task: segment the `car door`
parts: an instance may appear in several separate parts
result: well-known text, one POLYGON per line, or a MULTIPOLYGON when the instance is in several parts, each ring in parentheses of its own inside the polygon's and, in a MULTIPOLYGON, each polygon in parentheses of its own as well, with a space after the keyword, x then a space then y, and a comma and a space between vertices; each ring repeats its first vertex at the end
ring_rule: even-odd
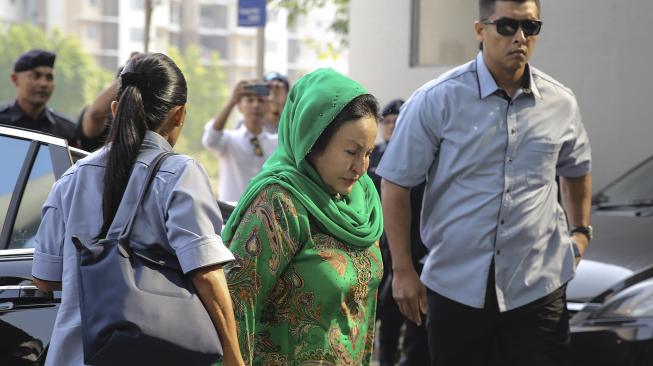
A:
POLYGON ((0 126, 0 222, 2 226, 0 233, 0 365, 35 365, 42 364, 49 342, 60 299, 60 292, 45 293, 37 289, 31 278, 31 267, 33 256, 34 237, 39 226, 41 208, 54 182, 72 163, 71 150, 67 148, 64 140, 38 133, 0 126))

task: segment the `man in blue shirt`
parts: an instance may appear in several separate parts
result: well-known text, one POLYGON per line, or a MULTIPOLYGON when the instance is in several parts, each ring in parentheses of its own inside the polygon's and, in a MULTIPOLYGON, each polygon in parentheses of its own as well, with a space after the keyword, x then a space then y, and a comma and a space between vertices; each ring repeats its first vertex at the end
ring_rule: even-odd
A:
POLYGON ((475 23, 475 31, 482 50, 474 60, 448 72, 418 89, 403 107, 394 135, 376 172, 382 178, 382 200, 386 233, 392 254, 393 294, 403 314, 419 325, 427 312, 430 350, 433 365, 483 365, 499 359, 509 365, 558 365, 566 363, 569 343, 568 315, 565 304, 565 287, 590 241, 591 163, 589 142, 574 94, 560 83, 528 64, 542 26, 538 0, 480 0, 480 18, 475 23), (426 179, 426 185, 421 223, 421 236, 429 252, 420 278, 415 271, 410 256, 410 189, 426 179), (555 176, 560 175, 560 188, 563 207, 558 203, 555 176))

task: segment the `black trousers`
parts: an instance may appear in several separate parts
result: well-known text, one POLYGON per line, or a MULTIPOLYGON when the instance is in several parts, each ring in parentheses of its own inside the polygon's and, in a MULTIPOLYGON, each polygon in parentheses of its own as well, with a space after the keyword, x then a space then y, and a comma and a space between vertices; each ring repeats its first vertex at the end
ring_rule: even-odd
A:
MULTIPOLYGON (((379 335, 379 356, 380 366, 396 366, 399 358, 398 366, 428 366, 430 362, 426 328, 424 323, 419 326, 404 317, 392 295, 392 272, 386 270, 379 292, 379 307, 376 315, 380 321, 379 335), (405 324, 403 339, 400 351, 399 344, 401 336, 401 328, 405 324)), ((385 268, 391 268, 391 259, 389 251, 382 250, 385 268)), ((420 275, 423 266, 419 263, 415 263, 415 269, 420 275)))
POLYGON ((398 366, 426 366, 430 365, 429 349, 427 339, 426 326, 424 322, 419 326, 406 318, 401 313, 399 308, 392 295, 392 273, 390 273, 384 287, 379 294, 379 301, 382 302, 380 320, 381 320, 378 337, 379 337, 379 356, 380 366, 392 366, 397 365, 397 359, 399 359, 398 366), (401 337, 401 327, 405 325, 403 337, 401 357, 400 356, 399 342, 401 337))
POLYGON ((497 303, 493 276, 488 281, 488 289, 483 310, 457 303, 428 289, 428 305, 427 327, 432 366, 475 366, 479 365, 498 366, 557 366, 569 364, 569 347, 570 343, 568 315, 566 304, 565 285, 546 296, 519 308, 504 312, 499 312, 497 303))

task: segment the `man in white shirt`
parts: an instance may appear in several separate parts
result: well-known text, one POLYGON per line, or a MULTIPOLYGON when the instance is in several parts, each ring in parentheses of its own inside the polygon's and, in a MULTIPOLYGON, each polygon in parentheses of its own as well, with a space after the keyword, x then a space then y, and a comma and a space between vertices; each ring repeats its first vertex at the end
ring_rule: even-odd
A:
POLYGON ((202 140, 203 145, 218 156, 220 164, 219 199, 230 202, 238 201, 247 186, 249 180, 261 170, 263 164, 277 146, 277 134, 263 130, 264 121, 268 106, 266 93, 259 88, 255 88, 252 82, 240 81, 236 86, 229 101, 216 117, 207 122, 202 140), (237 128, 233 130, 224 130, 225 125, 232 110, 236 106, 243 116, 242 122, 237 124, 237 128))

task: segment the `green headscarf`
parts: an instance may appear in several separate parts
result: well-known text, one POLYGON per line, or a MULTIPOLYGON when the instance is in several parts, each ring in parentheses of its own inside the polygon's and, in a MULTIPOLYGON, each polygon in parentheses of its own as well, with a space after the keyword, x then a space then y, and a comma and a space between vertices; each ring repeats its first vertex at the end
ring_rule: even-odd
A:
POLYGON ((260 173, 252 179, 222 231, 223 240, 227 241, 231 240, 244 213, 262 189, 269 185, 278 184, 288 190, 307 210, 323 228, 326 232, 346 244, 358 247, 367 247, 378 241, 383 229, 383 225, 380 201, 372 180, 365 174, 355 183, 349 195, 337 200, 328 192, 325 185, 319 175, 306 159, 312 147, 324 130, 347 104, 357 97, 368 93, 360 84, 331 69, 319 69, 299 79, 289 95, 279 123, 278 147, 265 163, 260 173))

